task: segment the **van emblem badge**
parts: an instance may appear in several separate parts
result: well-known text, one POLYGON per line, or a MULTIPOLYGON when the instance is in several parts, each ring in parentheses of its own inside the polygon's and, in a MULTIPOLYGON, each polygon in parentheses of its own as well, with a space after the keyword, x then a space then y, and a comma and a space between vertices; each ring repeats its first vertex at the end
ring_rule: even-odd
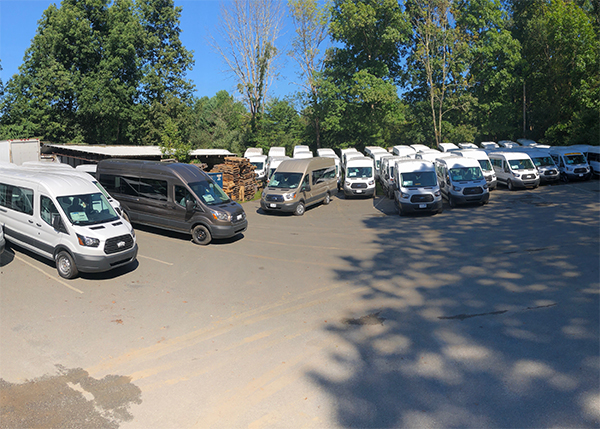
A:
POLYGON ((126 243, 123 241, 121 241, 117 243, 117 247, 120 248, 125 247, 126 243))

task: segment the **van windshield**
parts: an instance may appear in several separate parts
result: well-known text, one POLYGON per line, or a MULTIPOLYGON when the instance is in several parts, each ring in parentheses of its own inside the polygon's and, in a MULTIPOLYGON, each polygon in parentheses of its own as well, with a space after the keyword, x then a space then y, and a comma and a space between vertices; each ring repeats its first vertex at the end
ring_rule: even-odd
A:
POLYGON ((483 160, 479 160, 479 162, 480 166, 483 171, 492 171, 492 167, 490 161, 486 159, 481 159, 483 160))
POLYGON ((533 163, 538 167, 551 167, 555 166, 555 164, 553 160, 550 156, 540 156, 542 157, 538 157, 532 158, 533 163))
POLYGON ((481 170, 481 168, 477 167, 465 167, 461 168, 454 168, 449 170, 452 181, 473 181, 482 180, 483 176, 481 170))
POLYGON ((347 178, 371 178, 373 173, 372 172, 372 167, 348 167, 347 170, 347 178))
POLYGON ((258 170, 262 170, 264 167, 264 163, 262 162, 251 162, 252 165, 258 170))
POLYGON ((529 159, 521 159, 519 160, 508 160, 509 165, 512 170, 518 170, 533 169, 535 168, 531 160, 529 159))
POLYGON ((275 188, 290 189, 294 189, 298 187, 302 178, 303 174, 301 173, 279 172, 276 171, 269 182, 268 187, 275 188))
POLYGON ((58 202, 72 224, 81 226, 98 224, 118 220, 118 216, 103 194, 99 192, 98 193, 66 196, 57 197, 58 202))
POLYGON ((422 172, 415 172, 401 173, 401 187, 432 187, 437 185, 437 180, 435 172, 431 171, 426 171, 422 172))
POLYGON ((229 203, 230 199, 224 191, 215 183, 211 181, 201 181, 199 182, 194 182, 188 184, 191 189, 205 204, 210 205, 217 205, 225 203, 229 203))
POLYGON ((563 157, 565 158, 565 164, 567 165, 571 165, 583 164, 587 163, 585 157, 581 154, 567 154, 563 157))

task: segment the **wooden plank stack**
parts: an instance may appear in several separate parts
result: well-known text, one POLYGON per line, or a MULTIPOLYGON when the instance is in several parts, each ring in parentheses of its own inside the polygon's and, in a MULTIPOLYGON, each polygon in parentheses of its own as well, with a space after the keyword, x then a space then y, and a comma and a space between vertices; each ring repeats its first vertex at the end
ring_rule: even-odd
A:
POLYGON ((252 199, 257 192, 258 186, 254 167, 247 158, 235 157, 226 157, 223 164, 215 165, 210 172, 214 173, 218 172, 223 173, 223 191, 233 200, 244 201, 252 199))

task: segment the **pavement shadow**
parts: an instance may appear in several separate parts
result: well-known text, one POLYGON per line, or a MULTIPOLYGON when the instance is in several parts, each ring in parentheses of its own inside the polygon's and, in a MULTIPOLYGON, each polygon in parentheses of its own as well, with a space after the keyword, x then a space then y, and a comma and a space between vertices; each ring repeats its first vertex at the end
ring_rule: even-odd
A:
POLYGON ((336 338, 336 350, 329 353, 328 371, 310 370, 308 377, 334 399, 338 424, 344 427, 377 428, 402 427, 596 427, 600 426, 599 257, 599 205, 597 199, 565 202, 553 194, 541 196, 534 192, 495 194, 487 206, 445 211, 442 215, 423 217, 368 217, 363 224, 373 232, 373 243, 380 249, 372 259, 343 258, 347 269, 336 270, 337 280, 365 290, 359 297, 363 313, 350 314, 325 329, 336 338))

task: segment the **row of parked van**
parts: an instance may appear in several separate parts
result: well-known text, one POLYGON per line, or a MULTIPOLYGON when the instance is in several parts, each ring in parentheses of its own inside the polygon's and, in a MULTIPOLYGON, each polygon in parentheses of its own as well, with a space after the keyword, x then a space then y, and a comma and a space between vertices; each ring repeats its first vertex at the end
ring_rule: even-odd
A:
POLYGON ((25 163, 21 166, 0 163, 0 224, 4 236, 7 240, 55 262, 59 276, 73 279, 80 272, 101 272, 129 264, 136 259, 138 249, 134 230, 130 222, 191 234, 193 241, 198 244, 209 244, 213 238, 231 238, 247 229, 246 215, 241 205, 231 200, 213 180, 196 166, 189 164, 131 160, 104 160, 98 164, 95 176, 74 169, 64 164, 48 163, 25 163))

